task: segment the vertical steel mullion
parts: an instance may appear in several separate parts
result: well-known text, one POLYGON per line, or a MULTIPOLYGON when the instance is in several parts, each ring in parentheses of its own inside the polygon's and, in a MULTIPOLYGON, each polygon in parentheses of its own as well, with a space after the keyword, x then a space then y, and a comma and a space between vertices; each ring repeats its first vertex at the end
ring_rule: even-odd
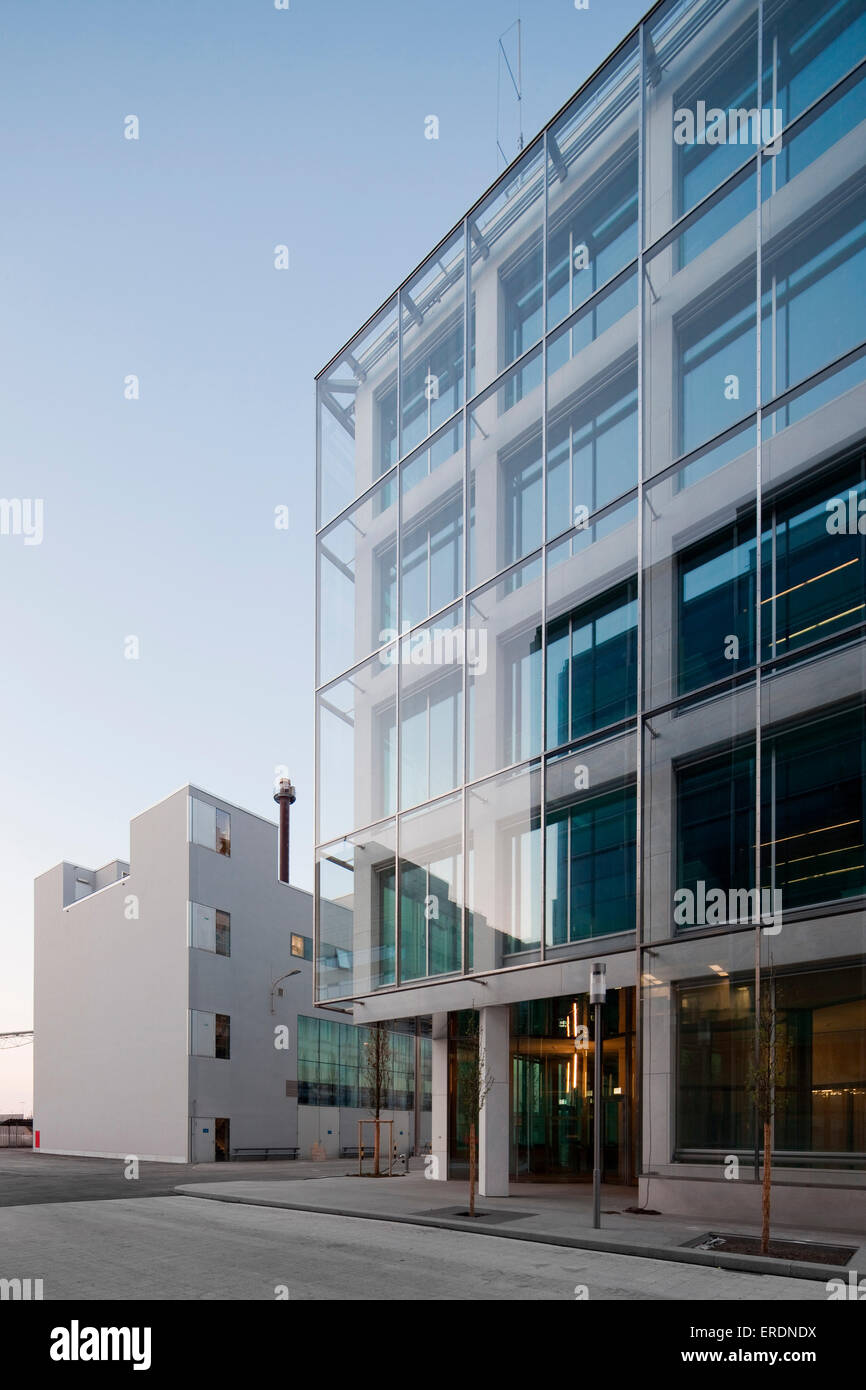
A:
MULTIPOLYGON (((762 212, 763 132, 763 0, 757 0, 757 81, 758 115, 760 133, 756 161, 756 354, 756 574, 755 597, 756 606, 755 629, 755 783, 754 794, 755 828, 754 871, 758 905, 755 926, 755 1027, 754 1054, 756 1070, 760 1063, 759 1021, 761 1002, 761 906, 762 774, 762 461, 762 212)), ((760 1145, 756 1104, 753 1109, 755 1131, 754 1136, 754 1181, 760 1178, 760 1145)))
MULTIPOLYGON (((777 752, 774 740, 770 752, 770 835, 771 839, 770 870, 770 889, 772 894, 775 890, 777 865, 776 856, 776 832, 777 818, 776 814, 777 760, 777 752)), ((770 902, 773 908, 775 900, 771 897, 770 902)))
POLYGON ((777 510, 774 505, 772 512, 771 529, 771 575, 772 595, 771 618, 771 656, 774 661, 777 654, 777 641, 778 619, 777 611, 778 575, 777 514, 777 510))
POLYGON ((467 656, 470 616, 468 604, 469 570, 469 536, 470 526, 469 503, 469 421, 468 402, 470 394, 471 345, 471 247, 468 215, 463 219, 464 251, 464 326, 462 430, 463 472, 462 580, 460 588, 462 595, 464 635, 463 672, 463 761, 461 785, 462 889, 461 922, 461 975, 467 972, 468 901, 469 867, 468 834, 468 805, 466 785, 469 774, 468 756, 470 711, 469 704, 469 670, 467 656))
POLYGON ((539 772, 541 877, 540 892, 539 959, 543 962, 546 958, 547 857, 546 824, 547 787, 546 782, 547 712, 547 491, 548 484, 547 451, 547 413, 548 391, 547 366, 548 341, 547 337, 548 279, 548 226, 549 176, 548 131, 546 127, 543 142, 543 177, 544 181, 542 235, 542 422, 541 450, 542 454, 542 539, 541 600, 541 742, 539 772))
POLYGON ((644 338, 645 331, 644 252, 646 237, 645 192, 646 182, 644 164, 646 153, 645 127, 646 117, 646 31, 643 22, 639 30, 638 94, 638 238, 637 439, 638 470, 637 489, 637 628, 636 649, 637 679, 636 705, 635 910, 635 962, 634 1065, 636 1101, 635 1108, 635 1149, 636 1177, 643 1171, 643 1046, 642 969, 644 916, 642 894, 644 743, 644 651, 643 630, 645 618, 644 552, 643 541, 644 515, 644 338))
POLYGON ((395 769, 393 790, 395 799, 395 938, 394 985, 399 986, 401 982, 402 880, 400 857, 400 825, 402 769, 401 700, 402 674, 402 413, 403 333, 402 291, 397 295, 397 358, 396 383, 397 465, 394 475, 397 492, 396 505, 397 517, 395 558, 396 612, 397 636, 396 640, 395 745, 395 769))

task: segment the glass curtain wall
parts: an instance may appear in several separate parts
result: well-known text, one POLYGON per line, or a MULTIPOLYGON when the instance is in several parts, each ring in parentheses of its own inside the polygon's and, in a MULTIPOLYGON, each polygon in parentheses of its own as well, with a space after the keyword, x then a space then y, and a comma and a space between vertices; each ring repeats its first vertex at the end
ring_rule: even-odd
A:
POLYGON ((748 1084, 760 1050, 755 1017, 765 1011, 773 1021, 781 1072, 773 1139, 778 1162, 860 1168, 866 1160, 861 1119, 866 971, 863 702, 866 539, 859 527, 864 452, 863 326, 854 308, 864 242, 866 34, 860 9, 843 3, 702 5, 673 0, 654 11, 644 26, 644 248, 642 262, 641 686, 641 909, 640 932, 644 1166, 656 1170, 673 1161, 702 1164, 723 1181, 726 1153, 756 1166, 762 1136, 748 1084))
POLYGON ((866 18, 856 0, 665 0, 648 17, 319 378, 318 991, 322 999, 569 956, 636 950, 634 1025, 643 1086, 641 1164, 656 1171, 675 1160, 721 1165, 725 1150, 753 1159, 756 1129, 744 1082, 755 1047, 755 1014, 768 1000, 792 1038, 791 1100, 775 1136, 778 1149, 807 1163, 855 1163, 860 1153, 866 886, 863 713, 866 666, 866 333, 860 308, 866 269, 866 18))

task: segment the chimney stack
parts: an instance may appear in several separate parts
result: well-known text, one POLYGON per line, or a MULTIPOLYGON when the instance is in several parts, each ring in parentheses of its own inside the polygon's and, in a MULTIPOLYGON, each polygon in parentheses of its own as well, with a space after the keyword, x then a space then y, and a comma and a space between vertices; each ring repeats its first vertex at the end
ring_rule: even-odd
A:
POLYGON ((274 799, 279 805, 279 860, 278 881, 289 884, 289 819, 290 807, 296 800, 295 790, 289 778, 285 777, 279 779, 278 789, 274 795, 274 799))

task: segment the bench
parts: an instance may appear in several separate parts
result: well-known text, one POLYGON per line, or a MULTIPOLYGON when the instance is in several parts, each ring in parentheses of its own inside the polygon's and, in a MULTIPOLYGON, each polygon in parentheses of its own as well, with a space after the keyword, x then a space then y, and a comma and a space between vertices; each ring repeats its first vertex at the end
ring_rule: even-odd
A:
POLYGON ((266 1159, 273 1157, 279 1157, 293 1159, 297 1159, 299 1154, 299 1147, 258 1147, 256 1148, 239 1148, 231 1150, 231 1158, 241 1160, 259 1157, 266 1159))

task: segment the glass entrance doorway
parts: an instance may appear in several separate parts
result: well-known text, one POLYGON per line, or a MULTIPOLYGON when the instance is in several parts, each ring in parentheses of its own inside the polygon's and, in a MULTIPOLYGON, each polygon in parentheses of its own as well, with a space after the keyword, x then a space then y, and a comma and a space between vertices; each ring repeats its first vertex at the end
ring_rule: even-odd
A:
MULTIPOLYGON (((511 1007, 511 1107, 510 1174, 512 1181, 592 1181, 594 1040, 588 993, 516 1004, 511 1007)), ((634 988, 609 990, 603 1012, 602 1105, 604 1182, 635 1183, 634 988)))

